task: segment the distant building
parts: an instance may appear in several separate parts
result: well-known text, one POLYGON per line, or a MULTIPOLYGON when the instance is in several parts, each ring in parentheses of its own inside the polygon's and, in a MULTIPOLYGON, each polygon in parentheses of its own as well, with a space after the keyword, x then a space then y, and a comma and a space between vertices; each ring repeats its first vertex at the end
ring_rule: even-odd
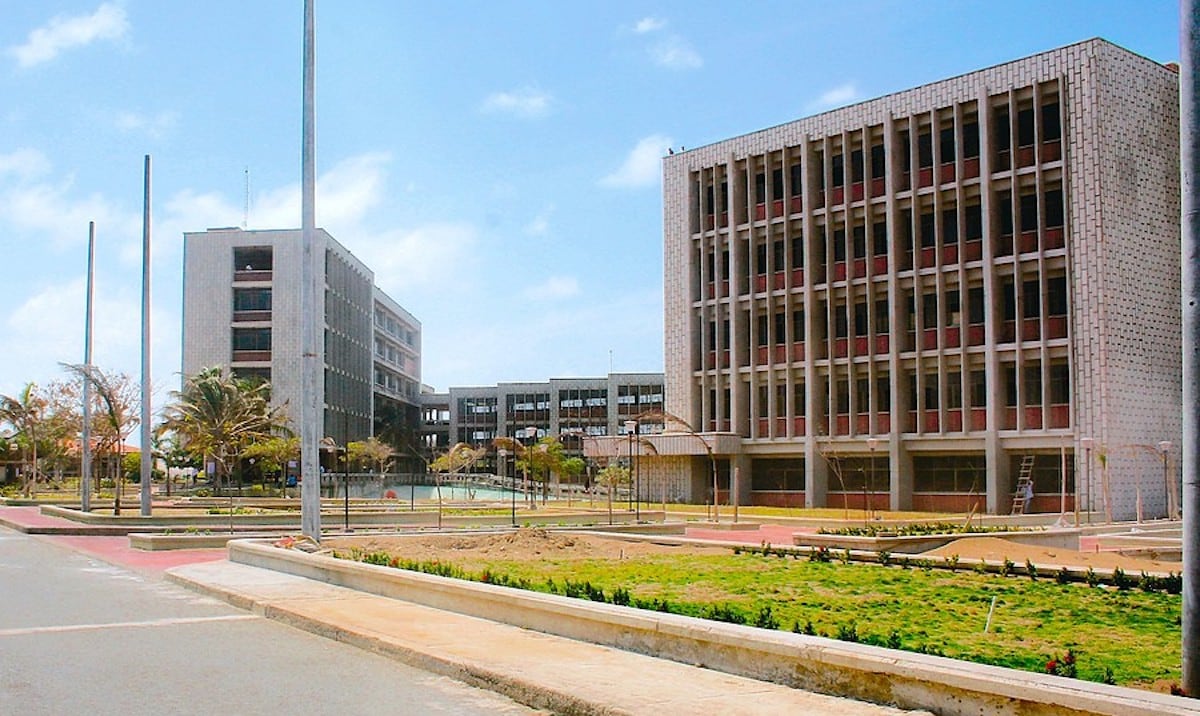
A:
MULTIPOLYGON (((625 422, 641 416, 640 433, 647 434, 662 431, 664 400, 663 375, 650 373, 614 373, 605 377, 552 379, 547 382, 507 383, 481 387, 451 387, 447 393, 427 393, 421 396, 424 413, 424 442, 431 454, 460 442, 476 446, 490 446, 496 437, 509 437, 528 445, 548 435, 560 438, 568 454, 583 455, 587 441, 604 436, 625 435, 625 422)), ((487 471, 500 471, 491 454, 478 468, 487 471)))
POLYGON ((1131 519, 1140 501, 1147 517, 1163 515, 1177 490, 1181 416, 1179 78, 1174 70, 1097 38, 665 157, 664 161, 666 407, 706 436, 708 446, 680 438, 678 450, 659 444, 659 455, 677 454, 690 500, 704 500, 712 481, 706 449, 714 450, 723 502, 734 474, 744 503, 1008 513, 1025 476, 1033 485, 1032 511, 1060 511, 1063 482, 1070 512, 1077 493, 1084 507, 1131 519))
POLYGON ((297 432, 301 389, 301 333, 303 320, 316 320, 323 339, 325 407, 321 433, 341 445, 377 434, 395 444, 416 443, 419 421, 419 392, 421 365, 421 327, 418 321, 374 284, 374 273, 324 230, 316 230, 316 250, 325 257, 317 284, 325 288, 317 297, 320 314, 308 318, 300 314, 301 234, 299 230, 242 230, 233 227, 184 234, 183 373, 190 376, 206 366, 224 365, 237 375, 271 381, 273 404, 285 406, 297 432))

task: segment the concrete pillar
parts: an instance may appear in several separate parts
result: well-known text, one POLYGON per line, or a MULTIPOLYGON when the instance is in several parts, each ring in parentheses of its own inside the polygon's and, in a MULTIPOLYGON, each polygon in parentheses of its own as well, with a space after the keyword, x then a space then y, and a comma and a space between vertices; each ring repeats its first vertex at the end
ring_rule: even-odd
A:
POLYGON ((890 488, 890 499, 889 503, 892 510, 912 510, 912 496, 914 485, 914 476, 913 459, 905 444, 901 441, 892 441, 889 452, 890 488))
POLYGON ((752 460, 743 453, 730 457, 730 476, 731 493, 736 490, 737 498, 736 503, 740 506, 747 506, 751 504, 751 468, 752 460), (735 475, 739 478, 735 483, 734 479, 735 475))
POLYGON ((1011 478, 1010 461, 1008 453, 1000 447, 998 438, 992 430, 985 437, 985 454, 987 481, 986 509, 989 514, 1000 514, 1011 509, 1011 478))
POLYGON ((805 466, 805 507, 827 507, 827 498, 829 474, 829 467, 827 462, 820 454, 810 440, 806 449, 805 466))

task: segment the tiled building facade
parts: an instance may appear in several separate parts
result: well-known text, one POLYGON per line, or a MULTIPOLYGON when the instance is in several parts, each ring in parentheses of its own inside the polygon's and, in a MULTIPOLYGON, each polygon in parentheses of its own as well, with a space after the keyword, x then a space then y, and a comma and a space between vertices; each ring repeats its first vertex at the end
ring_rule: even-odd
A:
MULTIPOLYGON (((1181 422, 1178 74, 1102 40, 1091 40, 670 156, 664 162, 667 409, 731 449, 719 457, 721 492, 729 490, 735 473, 740 503, 1008 512, 1021 463, 1031 455, 1035 511, 1074 510, 1077 492, 1083 507, 1133 517, 1139 494, 1147 516, 1164 514, 1177 485, 1181 422)), ((693 499, 705 488, 706 459, 692 455, 689 466, 693 499)))
MULTIPOLYGON (((302 380, 300 342, 303 317, 300 310, 301 238, 299 230, 247 231, 231 227, 184 234, 183 374, 191 375, 208 366, 224 366, 240 376, 263 378, 271 383, 273 404, 286 406, 297 432, 302 380)), ((419 424, 420 323, 375 285, 372 271, 322 229, 317 231, 315 251, 324 256, 317 300, 321 317, 325 406, 321 435, 333 438, 339 446, 378 433, 414 436, 419 424)))

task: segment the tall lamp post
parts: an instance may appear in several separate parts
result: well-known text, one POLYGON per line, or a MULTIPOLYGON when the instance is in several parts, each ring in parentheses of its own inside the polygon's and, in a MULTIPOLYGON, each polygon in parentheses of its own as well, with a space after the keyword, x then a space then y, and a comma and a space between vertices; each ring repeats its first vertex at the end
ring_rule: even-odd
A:
MULTIPOLYGON (((633 450, 638 426, 637 420, 628 420, 624 422, 624 426, 629 439, 629 457, 631 472, 633 472, 634 462, 633 450)), ((635 510, 635 521, 640 521, 640 484, 635 483, 631 492, 631 505, 635 510), (634 496, 636 493, 636 500, 634 496)))
MULTIPOLYGON (((1090 525, 1092 491, 1091 484, 1091 451, 1094 445, 1094 439, 1090 437, 1082 437, 1079 441, 1081 449, 1083 448, 1085 457, 1084 470, 1084 485, 1086 494, 1084 494, 1083 499, 1086 520, 1090 525)), ((1081 491, 1078 483, 1076 486, 1076 525, 1079 525, 1079 506, 1081 491)))
POLYGON ((1170 440, 1164 440, 1156 443, 1161 456, 1163 468, 1165 516, 1169 519, 1174 519, 1175 514, 1174 503, 1170 487, 1170 481, 1168 461, 1169 454, 1172 444, 1170 440))
MULTIPOLYGON (((866 441, 870 455, 870 468, 868 476, 869 484, 868 500, 873 499, 874 489, 874 478, 876 466, 875 463, 875 450, 878 448, 879 439, 874 437, 869 437, 866 441)), ((870 501, 864 505, 864 509, 869 509, 870 501)))
MULTIPOLYGON (((516 497, 515 470, 513 474, 510 478, 511 502, 511 525, 516 528, 516 497)), ((507 471, 507 461, 508 451, 502 447, 497 450, 497 456, 502 478, 507 471)))
MULTIPOLYGON (((529 443, 526 449, 526 457, 525 484, 524 489, 526 500, 529 501, 532 496, 531 490, 532 486, 530 482, 531 473, 533 465, 533 451, 538 431, 537 426, 528 426, 525 430, 525 436, 529 443)), ((536 499, 532 500, 536 503, 536 499)))

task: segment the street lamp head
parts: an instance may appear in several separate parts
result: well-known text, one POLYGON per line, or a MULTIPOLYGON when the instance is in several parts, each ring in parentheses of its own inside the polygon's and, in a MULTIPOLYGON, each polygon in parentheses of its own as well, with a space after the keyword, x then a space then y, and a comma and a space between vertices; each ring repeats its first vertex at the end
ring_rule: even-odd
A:
POLYGON ((1168 440, 1164 440, 1157 443, 1157 446, 1160 452, 1164 453, 1164 454, 1168 452, 1172 446, 1172 442, 1168 440))
POLYGON ((873 451, 877 448, 879 443, 879 439, 874 437, 869 437, 866 441, 869 450, 873 451))
POLYGON ((525 429, 525 437, 530 439, 537 438, 538 430, 536 426, 530 426, 525 429))
POLYGON ((634 434, 637 432, 638 424, 637 420, 625 420, 624 423, 624 427, 627 434, 634 434))
POLYGON ((1082 437, 1079 439, 1080 447, 1086 450, 1090 450, 1094 445, 1094 439, 1090 437, 1082 437))

